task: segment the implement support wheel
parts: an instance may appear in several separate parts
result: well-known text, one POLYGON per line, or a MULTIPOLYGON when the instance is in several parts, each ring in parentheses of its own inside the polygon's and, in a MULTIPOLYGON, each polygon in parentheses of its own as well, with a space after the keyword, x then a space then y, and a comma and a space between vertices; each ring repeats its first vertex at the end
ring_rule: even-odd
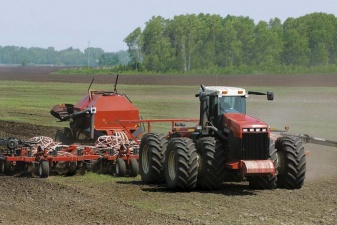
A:
POLYGON ((2 160, 0 162, 0 172, 1 174, 5 174, 6 170, 5 169, 5 162, 6 161, 2 160))
POLYGON ((121 158, 119 158, 117 159, 116 168, 116 174, 118 177, 122 177, 126 175, 126 165, 125 161, 121 158))
POLYGON ((39 165, 39 174, 40 178, 47 178, 49 175, 49 162, 45 160, 44 160, 40 162, 39 165))
POLYGON ((139 171, 139 166, 138 162, 135 158, 131 158, 130 161, 130 177, 136 177, 138 175, 139 171))

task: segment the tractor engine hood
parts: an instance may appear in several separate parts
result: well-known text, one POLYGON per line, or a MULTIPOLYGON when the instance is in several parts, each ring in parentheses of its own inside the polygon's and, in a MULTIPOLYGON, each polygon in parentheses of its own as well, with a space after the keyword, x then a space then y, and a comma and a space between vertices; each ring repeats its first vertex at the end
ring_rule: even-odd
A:
POLYGON ((269 133, 268 124, 254 117, 249 116, 244 114, 230 113, 228 113, 223 115, 223 126, 228 129, 233 132, 234 136, 238 138, 242 138, 242 133, 253 133, 251 132, 260 133, 267 133, 268 131, 268 135, 269 137, 269 133))

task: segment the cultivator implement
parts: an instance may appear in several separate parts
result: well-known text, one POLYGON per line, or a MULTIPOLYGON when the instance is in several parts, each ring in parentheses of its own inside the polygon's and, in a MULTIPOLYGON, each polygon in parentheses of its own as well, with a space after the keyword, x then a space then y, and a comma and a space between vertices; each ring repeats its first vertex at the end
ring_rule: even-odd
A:
POLYGON ((37 174, 42 178, 47 177, 51 174, 67 175, 71 175, 77 172, 89 171, 94 170, 107 171, 111 173, 115 173, 119 176, 137 176, 138 172, 138 146, 134 141, 128 140, 125 133, 121 132, 111 136, 103 136, 99 138, 94 146, 68 145, 62 145, 62 143, 56 142, 52 139, 44 136, 31 138, 27 141, 23 141, 15 138, 0 139, 0 173, 5 174, 26 173, 37 174), (108 168, 100 168, 105 165, 108 168))
POLYGON ((297 134, 285 133, 281 133, 282 136, 290 136, 297 137, 301 139, 303 143, 308 143, 322 145, 324 146, 337 147, 337 142, 335 141, 327 140, 322 138, 314 137, 311 136, 306 134, 297 134))
POLYGON ((148 124, 148 132, 151 132, 151 123, 170 123, 172 127, 171 130, 182 137, 187 131, 195 129, 196 125, 186 128, 185 123, 198 122, 198 119, 156 119, 154 120, 130 120, 118 121, 120 127, 122 127, 125 131, 114 132, 113 134, 99 136, 93 145, 71 144, 66 146, 64 143, 56 141, 49 137, 42 136, 34 137, 26 141, 14 138, 0 139, 0 174, 6 174, 27 173, 40 176, 42 178, 48 177, 50 174, 55 175, 72 175, 89 171, 109 174, 117 176, 125 176, 134 177, 138 175, 139 171, 138 161, 139 157, 140 140, 135 137, 130 138, 130 131, 127 129, 129 124, 140 123, 148 124))
POLYGON ((270 129, 272 133, 271 136, 271 138, 275 140, 276 138, 280 136, 285 137, 294 137, 298 138, 304 143, 308 143, 320 145, 325 146, 333 147, 337 147, 337 141, 333 141, 324 139, 323 138, 315 137, 312 136, 307 134, 298 134, 290 133, 288 132, 289 128, 290 127, 285 127, 285 129, 283 130, 279 130, 275 128, 272 128, 270 129))

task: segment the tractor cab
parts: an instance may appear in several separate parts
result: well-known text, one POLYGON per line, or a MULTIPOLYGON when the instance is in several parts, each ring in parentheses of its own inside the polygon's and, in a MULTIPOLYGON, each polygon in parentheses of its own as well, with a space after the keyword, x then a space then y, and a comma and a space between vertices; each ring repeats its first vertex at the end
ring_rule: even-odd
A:
POLYGON ((216 86, 205 86, 201 85, 200 93, 195 95, 200 99, 200 122, 199 131, 201 136, 210 135, 215 132, 223 139, 228 139, 220 134, 224 134, 226 137, 230 131, 238 137, 242 137, 242 133, 247 129, 259 129, 268 130, 268 125, 256 118, 246 115, 246 99, 250 94, 255 95, 267 95, 267 100, 273 100, 274 96, 273 92, 264 93, 252 91, 247 92, 244 88, 216 86))
POLYGON ((211 121, 213 125, 219 128, 219 122, 221 121, 222 115, 229 113, 240 114, 246 114, 246 97, 247 97, 245 89, 233 87, 207 86, 209 87, 205 87, 205 91, 208 96, 209 94, 208 113, 208 121, 211 121))

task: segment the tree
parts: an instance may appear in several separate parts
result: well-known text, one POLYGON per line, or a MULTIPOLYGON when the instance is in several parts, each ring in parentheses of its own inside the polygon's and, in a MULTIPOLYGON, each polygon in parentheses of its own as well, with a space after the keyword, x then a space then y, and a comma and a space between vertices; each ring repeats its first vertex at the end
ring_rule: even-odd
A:
POLYGON ((169 21, 159 16, 157 17, 152 17, 152 19, 146 23, 146 26, 143 32, 143 44, 142 49, 144 53, 144 64, 146 69, 152 71, 170 71, 173 59, 172 57, 173 53, 169 39, 165 31, 166 26, 169 21))
POLYGON ((128 48, 128 52, 130 56, 130 63, 133 68, 137 70, 138 70, 139 66, 143 61, 143 55, 141 47, 143 46, 142 32, 140 27, 138 27, 124 39, 124 42, 127 44, 128 48))
MULTIPOLYGON (((242 59, 241 62, 246 65, 252 64, 254 55, 252 49, 253 51, 254 39, 254 33, 255 25, 253 20, 248 17, 244 17, 240 16, 241 17, 228 17, 229 20, 232 20, 233 26, 236 31, 236 39, 240 41, 241 43, 241 49, 242 53, 240 58, 242 59)), ((236 65, 240 65, 239 63, 236 65)))
POLYGON ((285 21, 284 26, 284 50, 282 54, 282 60, 285 65, 302 65, 307 66, 309 62, 310 55, 310 51, 309 44, 307 36, 303 35, 301 35, 301 33, 305 33, 305 27, 296 23, 298 22, 296 21, 292 18, 289 18, 285 21))
POLYGON ((98 65, 101 66, 112 66, 119 65, 120 63, 120 59, 116 53, 105 53, 101 55, 99 59, 98 65))
POLYGON ((242 42, 237 38, 236 31, 234 27, 234 22, 228 17, 224 19, 223 24, 224 30, 220 37, 221 42, 218 48, 219 48, 218 59, 218 65, 221 67, 238 66, 242 64, 242 42))
POLYGON ((280 55, 282 51, 282 43, 278 35, 277 31, 273 31, 266 22, 262 21, 260 21, 255 28, 255 45, 254 43, 253 51, 254 57, 253 57, 255 64, 262 68, 270 68, 276 64, 280 64, 279 59, 280 59, 280 55))
POLYGON ((102 54, 104 54, 104 52, 101 48, 97 48, 89 47, 88 48, 84 50, 84 55, 87 57, 88 61, 88 66, 97 66, 99 59, 102 54))

